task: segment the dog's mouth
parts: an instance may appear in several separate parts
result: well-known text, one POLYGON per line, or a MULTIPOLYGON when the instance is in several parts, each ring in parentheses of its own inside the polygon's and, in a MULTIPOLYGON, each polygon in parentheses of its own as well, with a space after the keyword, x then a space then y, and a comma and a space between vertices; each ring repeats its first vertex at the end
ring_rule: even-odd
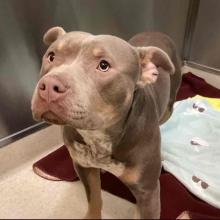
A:
POLYGON ((73 115, 70 116, 72 117, 68 120, 68 118, 65 119, 65 118, 61 116, 50 110, 46 112, 41 115, 41 120, 43 120, 51 124, 63 125, 68 124, 68 121, 70 122, 71 121, 79 122, 85 119, 86 117, 86 113, 78 112, 73 112, 73 115))
POLYGON ((51 124, 63 125, 66 124, 64 120, 59 117, 58 115, 51 111, 48 111, 46 112, 41 115, 41 119, 51 124))

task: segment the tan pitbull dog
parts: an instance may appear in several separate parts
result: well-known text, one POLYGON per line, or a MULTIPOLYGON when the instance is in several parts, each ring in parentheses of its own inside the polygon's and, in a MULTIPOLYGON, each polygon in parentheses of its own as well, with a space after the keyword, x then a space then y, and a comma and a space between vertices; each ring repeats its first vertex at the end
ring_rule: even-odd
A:
POLYGON ((134 195, 137 202, 137 212, 139 218, 160 218, 160 194, 159 177, 161 168, 160 145, 160 132, 159 125, 169 118, 181 78, 180 67, 173 43, 167 36, 159 33, 144 33, 137 35, 128 42, 114 36, 106 35, 94 35, 83 32, 71 32, 67 33, 60 27, 53 27, 44 36, 44 41, 49 47, 42 60, 41 77, 36 87, 32 101, 32 107, 33 117, 37 120, 44 120, 50 123, 62 125, 64 141, 73 160, 77 172, 84 185, 88 201, 87 218, 101 218, 102 201, 101 196, 100 168, 110 172, 124 182, 134 195))

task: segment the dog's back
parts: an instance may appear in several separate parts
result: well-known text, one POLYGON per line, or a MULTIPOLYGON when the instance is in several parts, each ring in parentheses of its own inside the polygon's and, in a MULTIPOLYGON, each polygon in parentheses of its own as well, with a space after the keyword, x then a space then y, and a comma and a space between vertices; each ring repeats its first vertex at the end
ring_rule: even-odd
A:
MULTIPOLYGON (((161 124, 165 122, 170 116, 172 112, 173 108, 173 105, 175 101, 177 92, 181 82, 181 63, 179 58, 177 54, 176 47, 173 41, 165 34, 158 32, 144 32, 136 35, 129 40, 129 43, 134 46, 138 47, 142 47, 153 46, 158 47, 167 53, 169 56, 174 65, 175 69, 175 73, 174 74, 169 76, 170 80, 170 85, 165 84, 170 87, 169 90, 169 99, 167 107, 165 113, 163 110, 163 115, 161 116, 160 121, 161 124)), ((155 90, 156 90, 157 94, 162 94, 160 95, 162 96, 158 95, 158 98, 164 99, 164 95, 167 91, 165 90, 168 88, 163 88, 163 85, 164 86, 162 81, 166 81, 166 76, 161 76, 159 75, 157 82, 153 85, 152 85, 155 90)), ((161 103, 166 103, 166 100, 163 102, 161 103)), ((163 109, 163 106, 161 106, 161 109, 163 109)))

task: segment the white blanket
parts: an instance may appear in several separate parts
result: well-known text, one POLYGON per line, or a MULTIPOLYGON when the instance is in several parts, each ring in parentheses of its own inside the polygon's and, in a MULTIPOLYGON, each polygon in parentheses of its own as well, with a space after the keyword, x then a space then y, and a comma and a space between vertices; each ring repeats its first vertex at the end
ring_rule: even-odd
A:
POLYGON ((165 170, 171 173, 189 189, 194 194, 201 199, 218 208, 220 208, 220 99, 214 99, 197 96, 196 97, 177 102, 174 107, 174 112, 168 122, 161 126, 162 144, 162 163, 165 170))

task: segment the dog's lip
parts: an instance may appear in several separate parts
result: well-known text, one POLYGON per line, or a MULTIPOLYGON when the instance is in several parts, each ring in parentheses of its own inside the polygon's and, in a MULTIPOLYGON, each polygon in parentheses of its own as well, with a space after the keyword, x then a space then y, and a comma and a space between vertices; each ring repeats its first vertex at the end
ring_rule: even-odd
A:
POLYGON ((86 113, 85 111, 74 111, 72 112, 73 116, 71 118, 74 120, 80 120, 85 118, 87 114, 86 113))
POLYGON ((48 111, 44 112, 41 116, 41 119, 47 122, 60 125, 64 125, 65 123, 66 122, 57 115, 57 114, 52 111, 48 111))
MULTIPOLYGON (((64 119, 66 118, 60 117, 60 114, 57 113, 53 111, 50 110, 45 112, 41 115, 41 120, 48 121, 46 122, 62 125, 67 124, 67 122, 65 121, 69 121, 64 119)), ((87 112, 81 111, 75 111, 71 113, 75 116, 71 116, 70 119, 72 120, 79 121, 85 119, 87 114, 85 113, 87 112)))
POLYGON ((37 108, 36 106, 32 105, 32 113, 34 120, 39 121, 45 121, 50 123, 59 124, 66 124, 69 122, 74 121, 78 121, 83 120, 88 117, 88 113, 85 108, 85 107, 77 103, 73 104, 75 105, 73 108, 69 109, 64 109, 62 103, 58 104, 52 103, 49 104, 45 104, 43 107, 39 107, 37 108))

